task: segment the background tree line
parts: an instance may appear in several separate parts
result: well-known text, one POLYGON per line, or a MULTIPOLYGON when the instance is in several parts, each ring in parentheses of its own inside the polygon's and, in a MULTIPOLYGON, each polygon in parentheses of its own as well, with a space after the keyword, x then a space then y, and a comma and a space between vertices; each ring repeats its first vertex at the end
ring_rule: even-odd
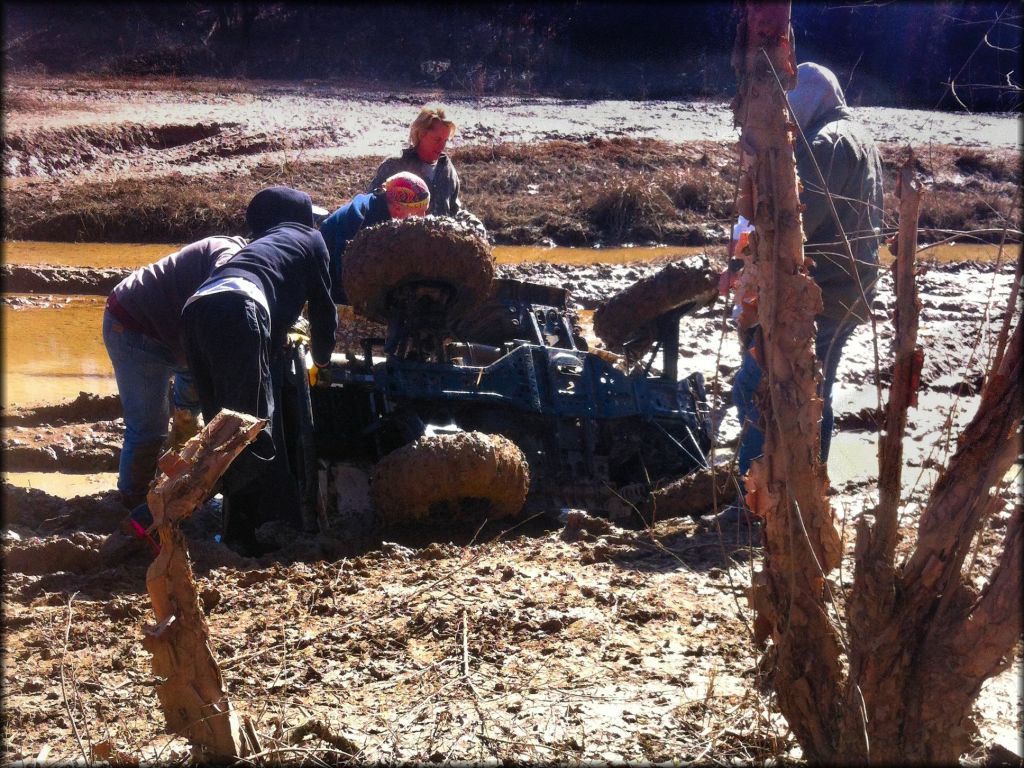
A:
MULTIPOLYGON (((354 3, 341 5, 237 2, 7 3, 4 10, 4 63, 7 71, 39 70, 51 73, 167 74, 280 79, 335 79, 341 84, 380 82, 396 87, 431 85, 486 94, 523 94, 589 98, 684 98, 731 95, 736 80, 728 59, 735 27, 732 3, 606 3, 577 1, 556 3, 438 4, 354 3)), ((1020 108, 1019 61, 1022 14, 1016 2, 946 2, 793 3, 792 16, 799 60, 817 60, 830 66, 841 77, 851 103, 949 109, 1008 110, 1020 108)))

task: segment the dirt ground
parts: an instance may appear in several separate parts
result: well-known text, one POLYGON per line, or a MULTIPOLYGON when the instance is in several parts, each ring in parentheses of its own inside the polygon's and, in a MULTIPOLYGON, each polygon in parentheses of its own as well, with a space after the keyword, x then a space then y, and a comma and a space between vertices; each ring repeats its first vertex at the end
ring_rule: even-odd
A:
MULTIPOLYGON (((659 520, 649 527, 621 527, 577 510, 552 509, 511 522, 305 536, 269 527, 260 533, 281 548, 258 559, 242 558, 216 541, 220 509, 214 499, 185 524, 201 598, 231 700, 277 759, 338 761, 342 736, 357 744, 359 761, 687 761, 718 763, 800 759, 800 751, 773 702, 752 646, 745 592, 760 558, 756 532, 743 525, 718 526, 708 517, 659 520)), ((68 499, 3 483, 3 759, 181 762, 189 756, 186 741, 165 733, 142 631, 152 619, 145 587, 145 550, 116 565, 100 561, 98 545, 124 514, 111 491, 68 499)), ((931 265, 921 276, 921 340, 926 352, 919 407, 909 412, 901 554, 909 552, 920 504, 978 400, 977 393, 1010 290, 1017 249, 995 264, 931 265)), ((884 276, 874 310, 883 371, 874 373, 871 325, 858 328, 843 359, 835 392, 837 429, 830 466, 833 507, 842 526, 847 556, 833 588, 840 593, 851 581, 852 521, 875 501, 876 382, 885 379, 893 304, 892 278, 884 276)), ((118 399, 84 394, 72 402, 2 413, 4 470, 107 473, 116 467, 123 427, 118 399)), ((224 120, 218 110, 243 108, 280 121, 323 94, 198 87, 169 110, 164 83, 129 91, 117 100, 53 85, 46 98, 67 100, 68 121, 9 122, 5 131, 71 130, 89 115, 114 126, 133 119, 186 124, 224 120)), ((639 113, 658 123, 706 118, 708 105, 654 105, 637 113, 603 103, 562 105, 554 128, 520 111, 540 109, 534 104, 498 104, 485 99, 478 105, 529 142, 545 130, 588 137, 626 131, 639 113)), ((499 266, 499 275, 569 287, 580 314, 658 267, 654 264, 568 266, 537 263, 499 266)), ((683 370, 703 372, 713 392, 726 392, 740 357, 721 302, 683 322, 683 370)), ((1011 670, 986 685, 979 703, 981 730, 968 762, 982 763, 1000 747, 1021 752, 1020 647, 1011 670)), ((393 150, 422 95, 360 95, 353 145, 384 127, 387 136, 361 153, 393 150)), ((1007 503, 986 523, 971 564, 976 580, 990 572, 1020 485, 1019 464, 1001 491, 1007 503)), ((71 275, 38 270, 48 281, 37 298, 4 300, 45 302, 70 280, 77 290, 100 290, 106 269, 71 275)), ((945 145, 985 125, 921 113, 945 145)), ((739 428, 719 396, 720 431, 715 460, 730 460, 739 428)), ((142 153, 118 165, 118 173, 151 173, 155 165, 142 153)), ((368 326, 347 314, 338 345, 350 345, 368 326)), ((72 163, 75 175, 113 172, 103 158, 72 163)), ((467 119, 462 142, 483 141, 485 119, 467 119)), ((323 111, 303 118, 329 132, 333 124, 326 100, 323 111)), ((241 172, 221 159, 202 169, 202 175, 241 172)), ((54 174, 18 183, 71 184, 65 176, 54 174)), ((891 118, 891 133, 914 130, 913 121, 891 118)))

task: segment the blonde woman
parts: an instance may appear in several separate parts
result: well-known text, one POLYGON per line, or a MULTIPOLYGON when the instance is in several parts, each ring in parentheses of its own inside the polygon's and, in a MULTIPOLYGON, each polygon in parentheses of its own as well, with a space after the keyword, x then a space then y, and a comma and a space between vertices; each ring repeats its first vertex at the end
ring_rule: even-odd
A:
POLYGON ((484 229, 479 219, 465 209, 459 197, 461 184, 457 171, 445 151, 446 145, 457 129, 455 122, 447 116, 445 107, 437 102, 424 105, 410 127, 409 144, 399 155, 387 159, 380 165, 367 191, 371 192, 381 187, 384 181, 399 172, 412 173, 426 181, 430 192, 429 214, 456 218, 476 227, 483 233, 484 229))

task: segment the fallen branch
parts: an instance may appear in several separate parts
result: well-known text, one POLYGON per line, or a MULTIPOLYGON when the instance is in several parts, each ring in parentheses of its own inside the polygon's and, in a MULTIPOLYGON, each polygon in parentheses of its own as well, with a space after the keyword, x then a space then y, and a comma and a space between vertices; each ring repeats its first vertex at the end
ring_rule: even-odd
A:
POLYGON ((68 598, 68 610, 60 666, 60 678, 62 697, 72 728, 75 737, 86 764, 90 763, 90 757, 84 746, 73 712, 72 708, 67 696, 65 676, 65 664, 72 620, 72 603, 77 591, 68 598))
POLYGON ((198 758, 212 760, 240 757, 260 751, 248 739, 225 692, 222 677, 209 641, 209 632, 196 589, 186 545, 178 524, 204 502, 225 470, 266 424, 266 420, 225 410, 218 413, 201 432, 187 442, 180 455, 169 451, 160 461, 162 473, 147 496, 162 550, 147 571, 147 586, 157 623, 145 627, 144 646, 153 654, 153 672, 158 679, 157 692, 169 729, 187 738, 198 758))
POLYGON ((325 724, 319 720, 311 720, 298 726, 287 733, 284 739, 285 743, 291 746, 299 745, 307 735, 313 735, 343 753, 353 758, 360 752, 360 748, 347 736, 336 734, 325 724))

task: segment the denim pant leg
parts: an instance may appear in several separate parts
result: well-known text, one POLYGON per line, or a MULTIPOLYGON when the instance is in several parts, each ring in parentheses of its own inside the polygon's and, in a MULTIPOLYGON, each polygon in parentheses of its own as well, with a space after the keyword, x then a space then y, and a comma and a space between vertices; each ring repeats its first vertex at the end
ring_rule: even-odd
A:
POLYGON ((175 408, 187 410, 197 414, 200 409, 200 403, 193 375, 187 367, 176 367, 174 371, 173 392, 173 404, 175 408))
MULTIPOLYGON (((819 316, 815 342, 815 353, 822 366, 822 381, 818 392, 823 402, 820 438, 820 460, 827 464, 834 421, 832 402, 832 391, 844 347, 856 328, 856 324, 840 323, 824 316, 819 316)), ((742 362, 734 381, 732 395, 742 432, 738 455, 738 467, 741 477, 746 474, 752 460, 763 454, 764 433, 759 427, 760 413, 753 401, 753 397, 761 380, 762 372, 760 367, 750 354, 748 345, 744 352, 742 362)))
POLYGON ((161 342, 151 337, 126 329, 105 310, 102 329, 104 342, 113 367, 124 416, 125 434, 119 465, 118 488, 123 494, 144 493, 146 488, 131 488, 131 469, 137 449, 141 446, 165 439, 168 433, 169 421, 168 382, 174 372, 175 364, 169 349, 161 342))
POLYGON ((827 463, 834 423, 834 415, 832 405, 832 392, 843 350, 856 328, 856 323, 842 322, 823 316, 818 316, 815 346, 816 354, 822 366, 822 380, 819 394, 823 401, 820 456, 823 463, 827 463))
POLYGON ((761 414, 754 402, 754 397, 762 377, 762 369, 748 350, 755 337, 751 333, 751 338, 745 345, 741 365, 735 376, 732 391, 732 398, 736 407, 741 430, 738 454, 738 469, 741 477, 745 475, 752 460, 763 454, 764 434, 760 426, 761 414))

